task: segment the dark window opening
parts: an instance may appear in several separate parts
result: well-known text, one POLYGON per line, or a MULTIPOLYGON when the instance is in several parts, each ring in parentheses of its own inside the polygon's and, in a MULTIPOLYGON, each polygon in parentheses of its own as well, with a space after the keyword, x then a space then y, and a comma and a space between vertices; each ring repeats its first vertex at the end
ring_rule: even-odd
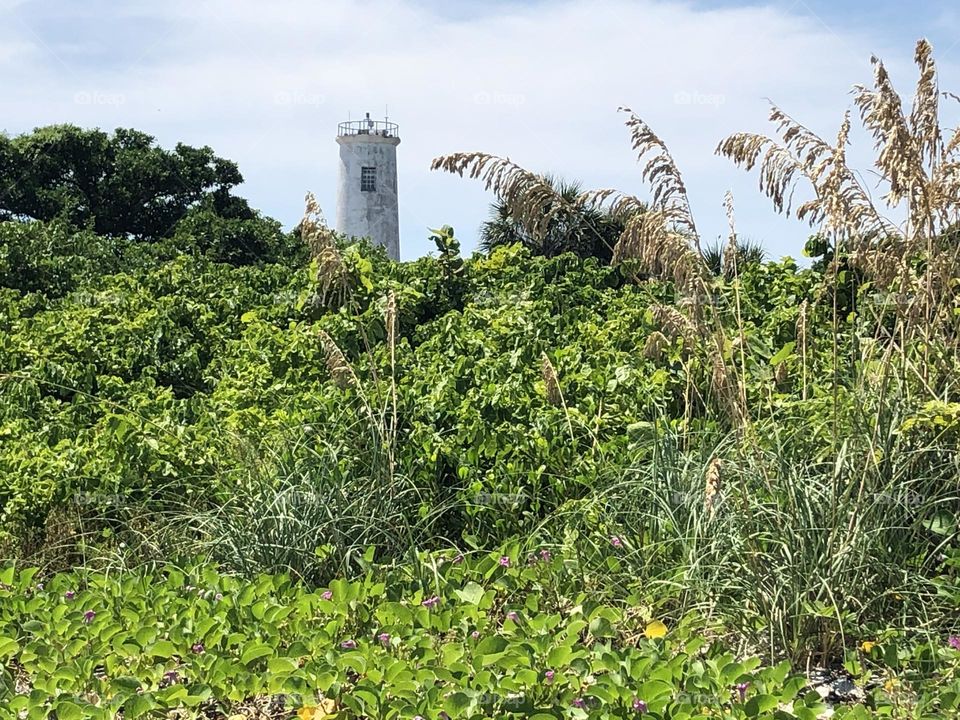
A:
POLYGON ((376 189, 376 167, 365 167, 367 166, 361 168, 361 191, 365 191, 374 192, 376 189))

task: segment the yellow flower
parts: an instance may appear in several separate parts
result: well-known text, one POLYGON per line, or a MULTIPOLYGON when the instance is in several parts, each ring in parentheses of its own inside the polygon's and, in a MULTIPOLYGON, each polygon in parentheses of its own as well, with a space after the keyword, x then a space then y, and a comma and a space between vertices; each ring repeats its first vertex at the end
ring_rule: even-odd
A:
POLYGON ((885 691, 890 692, 892 692, 894 688, 894 683, 893 679, 889 679, 885 681, 884 686, 885 691))
POLYGON ((649 639, 657 639, 662 638, 666 635, 668 630, 665 624, 658 620, 654 620, 647 624, 644 634, 649 639))
POLYGON ((298 720, 323 720, 336 714, 337 708, 335 700, 330 698, 325 698, 320 701, 319 706, 305 706, 299 709, 297 713, 298 720))
POLYGON ((865 641, 860 645, 862 652, 868 653, 875 647, 875 643, 871 641, 865 641))

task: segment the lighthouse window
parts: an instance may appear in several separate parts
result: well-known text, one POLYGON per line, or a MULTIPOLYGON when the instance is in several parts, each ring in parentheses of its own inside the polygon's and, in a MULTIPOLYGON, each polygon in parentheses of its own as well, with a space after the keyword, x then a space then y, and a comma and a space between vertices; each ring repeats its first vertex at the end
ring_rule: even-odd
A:
POLYGON ((367 167, 365 166, 361 168, 361 191, 368 191, 372 192, 376 190, 376 167, 367 167))

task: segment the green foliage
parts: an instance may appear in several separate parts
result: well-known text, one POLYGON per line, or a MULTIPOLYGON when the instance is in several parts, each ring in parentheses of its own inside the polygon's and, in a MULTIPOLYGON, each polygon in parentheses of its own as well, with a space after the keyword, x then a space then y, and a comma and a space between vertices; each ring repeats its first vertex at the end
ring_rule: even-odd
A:
POLYGON ((159 148, 152 137, 134 130, 118 129, 111 135, 98 130, 86 130, 70 125, 57 125, 37 129, 31 133, 12 138, 0 137, 0 187, 0 217, 7 219, 29 218, 46 221, 61 219, 81 228, 90 222, 96 233, 110 235, 131 235, 141 238, 158 238, 166 236, 192 205, 208 197, 223 211, 236 202, 228 193, 243 180, 235 164, 216 156, 209 147, 195 148, 179 143, 172 153, 159 148))
MULTIPOLYGON (((0 293, 0 532, 6 553, 59 569, 80 562, 111 567, 205 554, 240 574, 282 571, 314 584, 362 572, 362 549, 374 543, 379 561, 399 561, 414 552, 451 546, 490 549, 512 538, 545 537, 558 544, 600 548, 615 534, 631 549, 611 567, 598 555, 606 579, 596 590, 625 599, 642 584, 657 589, 661 607, 733 622, 767 657, 841 654, 862 625, 949 627, 953 604, 930 591, 955 532, 957 453, 949 371, 929 377, 947 399, 934 406, 908 377, 894 373, 872 314, 842 309, 820 269, 799 269, 793 261, 745 265, 735 278, 717 277, 700 298, 685 297, 667 282, 637 282, 629 270, 566 254, 544 259, 517 245, 463 260, 451 227, 435 231, 440 256, 400 265, 362 244, 336 248, 338 299, 324 301, 319 261, 297 267, 260 262, 235 268, 198 253, 177 254, 176 244, 113 246, 89 233, 73 235, 60 226, 6 224, 7 248, 61 239, 72 254, 37 265, 22 287, 0 293), (715 508, 705 512, 704 475, 714 457, 724 462, 715 508), (668 326, 660 307, 697 307, 689 328, 668 326), (739 396, 737 412, 717 380, 717 359, 739 396), (112 274, 98 274, 92 258, 102 256, 112 274)), ((903 352, 916 363, 932 348, 911 344, 903 352)), ((851 307, 872 309, 861 296, 851 307)))
MULTIPOLYGON (((94 262, 103 258, 104 243, 112 243, 117 254, 130 243, 105 238, 127 238, 154 242, 177 235, 177 251, 207 253, 217 260, 241 265, 259 260, 274 261, 289 254, 292 249, 276 222, 262 217, 231 191, 244 180, 235 164, 215 155, 211 147, 196 148, 180 143, 171 152, 156 145, 154 138, 136 130, 118 129, 113 134, 66 125, 54 125, 12 138, 0 135, 0 221, 19 220, 54 221, 78 230, 90 229, 102 238, 89 235, 76 237, 98 247, 78 253, 77 249, 50 243, 47 254, 70 256, 80 254, 94 262)), ((28 255, 25 259, 14 255, 9 261, 12 272, 44 261, 28 255)), ((16 249, 26 253, 39 249, 29 244, 16 249)))
POLYGON ((251 211, 245 211, 241 217, 224 217, 213 207, 213 203, 208 202, 198 207, 191 208, 177 224, 171 245, 181 252, 203 254, 218 262, 241 265, 263 262, 267 263, 286 262, 296 265, 302 264, 306 258, 305 248, 291 235, 284 234, 279 222, 251 211))
POLYGON ((490 205, 490 219, 482 224, 479 230, 480 247, 487 252, 503 247, 519 243, 536 255, 551 257, 570 252, 582 258, 595 257, 606 263, 610 262, 614 248, 624 229, 624 222, 607 211, 579 206, 576 200, 583 190, 578 183, 547 176, 546 180, 569 206, 577 206, 575 210, 544 207, 543 214, 554 213, 554 217, 542 237, 534 238, 512 214, 508 203, 500 199, 490 205))
POLYGON ((0 706, 12 717, 21 710, 36 718, 55 710, 58 717, 150 717, 177 708, 188 717, 221 716, 253 706, 252 699, 269 696, 285 710, 322 718, 335 709, 340 718, 625 717, 708 718, 720 711, 728 718, 812 718, 824 707, 816 693, 803 693, 803 680, 791 677, 787 664, 763 668, 758 658, 739 658, 692 618, 669 623, 662 638, 646 629, 653 618, 644 606, 607 603, 585 590, 576 558, 553 557, 545 550, 527 560, 506 548, 466 559, 451 552, 417 558, 423 575, 413 578, 404 570, 369 571, 363 578, 310 591, 281 576, 259 576, 246 583, 206 567, 122 575, 76 572, 38 582, 34 570, 0 573, 0 706))
POLYGON ((737 239, 736 252, 736 260, 728 258, 729 246, 725 247, 718 242, 704 246, 702 254, 704 263, 713 275, 718 276, 722 275, 731 280, 748 266, 755 266, 764 263, 766 259, 766 252, 761 243, 745 239, 737 239))

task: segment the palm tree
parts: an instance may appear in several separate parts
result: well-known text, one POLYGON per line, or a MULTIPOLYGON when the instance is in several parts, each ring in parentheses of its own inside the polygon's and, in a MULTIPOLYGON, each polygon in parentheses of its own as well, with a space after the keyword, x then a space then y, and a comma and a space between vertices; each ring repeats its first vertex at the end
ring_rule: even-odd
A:
POLYGON ((729 245, 723 247, 719 242, 704 246, 702 254, 704 263, 714 276, 724 276, 728 280, 733 278, 735 266, 737 275, 747 267, 764 263, 767 258, 767 254, 762 244, 754 240, 738 238, 736 246, 737 252, 736 264, 728 257, 729 245))
POLYGON ((624 229, 624 224, 604 209, 585 207, 577 202, 582 190, 579 183, 567 181, 547 175, 543 179, 554 189, 559 200, 542 209, 544 214, 554 213, 546 230, 534 237, 511 211, 508 203, 500 198, 490 205, 490 218, 481 225, 479 232, 480 246, 486 253, 498 247, 520 243, 534 254, 551 257, 567 252, 572 252, 582 258, 595 257, 608 264, 611 260, 613 249, 624 229), (558 209, 556 205, 561 203, 562 207, 558 209))

